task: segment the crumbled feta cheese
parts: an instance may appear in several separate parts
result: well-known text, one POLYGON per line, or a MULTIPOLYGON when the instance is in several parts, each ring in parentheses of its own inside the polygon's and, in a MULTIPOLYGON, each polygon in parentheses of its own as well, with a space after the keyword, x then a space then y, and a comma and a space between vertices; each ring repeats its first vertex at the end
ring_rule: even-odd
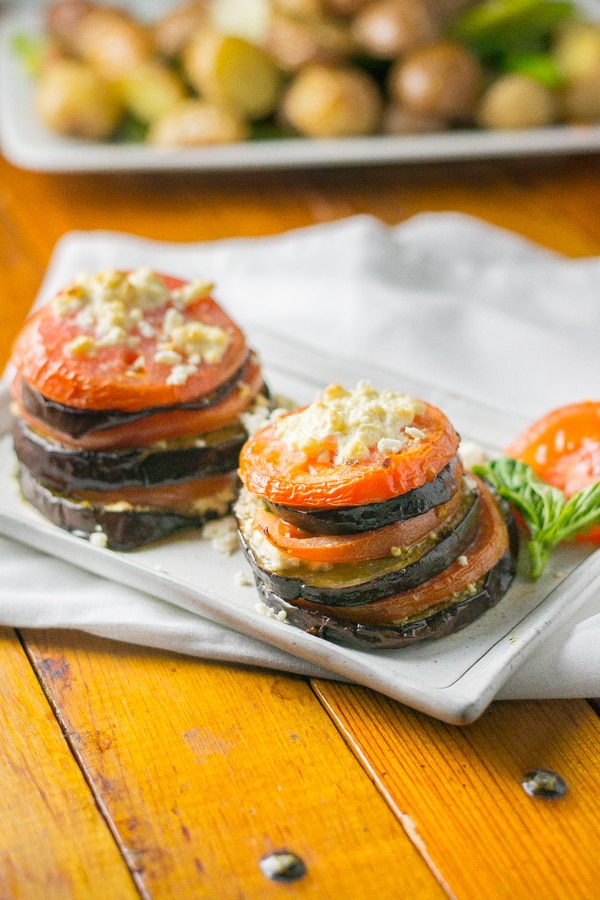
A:
POLYGON ((104 532, 100 531, 93 531, 89 536, 89 543, 95 547, 104 548, 108 547, 108 540, 107 536, 104 532))
MULTIPOLYGON (((112 346, 136 347, 142 339, 151 340, 159 335, 153 361, 167 366, 171 371, 164 376, 167 384, 182 385, 191 377, 202 363, 216 364, 221 361, 231 338, 225 329, 187 318, 184 312, 194 300, 207 295, 213 286, 199 280, 170 292, 159 276, 146 266, 129 272, 107 269, 94 275, 86 273, 79 274, 71 285, 53 299, 52 308, 57 316, 64 319, 72 316, 81 334, 66 345, 67 353, 91 356, 98 348, 112 346)), ((146 367, 138 364, 129 368, 130 375, 141 372, 146 367)))
POLYGON ((176 325, 169 331, 169 335, 175 347, 188 357, 194 355, 200 361, 205 361, 212 364, 220 361, 229 342, 229 337, 226 331, 216 326, 210 326, 195 320, 176 325))
POLYGON ((198 280, 187 283, 173 292, 173 299, 177 306, 184 308, 196 300, 209 295, 214 288, 214 283, 198 280))
POLYGON ((202 533, 203 537, 211 541, 213 548, 219 552, 230 555, 238 549, 237 522, 233 516, 227 516, 227 517, 209 522, 204 525, 202 533))
POLYGON ((252 586, 253 582, 249 574, 245 571, 237 571, 234 575, 234 579, 237 585, 245 587, 246 586, 252 586))
POLYGON ((255 609, 259 614, 269 618, 284 622, 287 618, 287 614, 285 610, 276 611, 262 602, 260 602, 255 605, 255 609))
POLYGON ((424 438, 426 436, 424 432, 420 429, 412 426, 407 426, 405 429, 405 434, 414 439, 417 440, 424 438))
POLYGON ((460 555, 456 560, 458 564, 462 567, 464 567, 468 565, 468 559, 466 555, 460 555))
POLYGON ((377 449, 380 453, 387 454, 392 454, 400 452, 400 451, 406 443, 407 438, 403 436, 399 438, 383 438, 378 441, 377 445, 377 449))
POLYGON ((90 337, 86 335, 80 335, 65 345, 65 349, 72 355, 93 356, 97 349, 96 342, 90 337))
POLYGON ((463 438, 460 443, 458 452, 465 468, 470 469, 475 465, 481 465, 487 462, 488 457, 483 447, 478 443, 463 438))
POLYGON ((420 430, 414 428, 412 436, 408 430, 415 417, 424 407, 419 401, 407 395, 386 390, 378 393, 368 381, 361 381, 354 391, 349 391, 338 385, 330 384, 313 403, 304 409, 278 420, 277 427, 277 436, 291 448, 316 457, 325 452, 330 457, 333 442, 333 463, 363 459, 383 440, 404 442, 410 438, 415 439, 415 432, 422 436, 420 430))

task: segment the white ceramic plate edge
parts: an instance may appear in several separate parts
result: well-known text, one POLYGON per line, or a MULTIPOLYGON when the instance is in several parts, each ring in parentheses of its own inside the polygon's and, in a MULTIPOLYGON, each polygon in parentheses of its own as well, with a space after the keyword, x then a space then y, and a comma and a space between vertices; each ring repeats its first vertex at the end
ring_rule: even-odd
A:
MULTIPOLYGON (((205 587, 155 565, 156 558, 167 560, 176 553, 176 544, 165 543, 157 556, 151 552, 121 554, 97 548, 47 523, 21 503, 11 507, 6 498, 16 490, 14 484, 4 483, 0 502, 0 533, 69 561, 97 574, 147 592, 278 647, 351 680, 367 686, 452 724, 467 724, 480 715, 509 675, 553 630, 557 628, 583 604, 600 580, 600 553, 595 553, 576 565, 570 575, 554 588, 540 587, 532 609, 505 627, 501 619, 497 634, 484 638, 487 643, 482 652, 469 648, 468 629, 452 637, 455 649, 464 640, 464 658, 456 677, 439 686, 419 679, 419 668, 430 666, 449 648, 448 640, 429 642, 420 660, 418 650, 414 655, 414 674, 409 656, 388 655, 389 651, 360 652, 341 647, 306 634, 284 623, 275 622, 255 612, 257 598, 253 589, 235 587, 228 570, 219 586, 205 587)), ((253 337, 267 367, 283 360, 290 370, 302 363, 311 367, 311 383, 328 377, 340 361, 330 358, 319 372, 312 372, 314 361, 310 349, 284 341, 275 336, 255 333, 253 337)), ((8 429, 7 396, 0 396, 0 427, 8 429)), ((494 619, 489 613, 469 629, 484 628, 494 619)), ((209 565, 215 570, 224 564, 215 551, 209 565)), ((482 419, 481 410, 474 408, 473 426, 482 419)), ((208 572, 208 565, 198 562, 199 573, 208 572)), ((500 429, 507 427, 504 414, 500 419, 500 429)), ((493 411, 487 411, 488 420, 493 420, 493 411)), ((398 373, 387 377, 399 381, 398 373)))

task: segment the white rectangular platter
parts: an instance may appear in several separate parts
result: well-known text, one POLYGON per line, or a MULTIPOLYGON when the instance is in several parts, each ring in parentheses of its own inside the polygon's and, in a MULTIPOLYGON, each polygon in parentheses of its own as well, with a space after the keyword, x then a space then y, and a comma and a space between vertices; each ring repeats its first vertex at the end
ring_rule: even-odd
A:
MULTIPOLYGON (((352 681, 359 683, 450 723, 463 724, 473 721, 483 712, 507 677, 546 637, 586 601, 600 581, 600 551, 593 553, 581 547, 562 547, 553 554, 551 563, 541 580, 533 585, 522 572, 499 605, 459 633, 439 640, 420 643, 402 650, 357 651, 341 647, 259 613, 256 588, 240 584, 237 574, 248 569, 240 551, 226 557, 195 532, 129 554, 100 549, 47 523, 21 500, 16 482, 7 393, 0 400, 0 533, 70 562, 87 570, 138 589, 278 647, 352 681)), ((301 403, 310 401, 323 386, 334 381, 350 386, 366 376, 377 386, 413 393, 442 407, 464 438, 476 441, 492 452, 505 445, 525 424, 521 421, 478 405, 469 400, 372 365, 357 365, 260 331, 253 331, 252 341, 262 358, 272 391, 286 395, 301 403)))
MULTIPOLYGON (((41 125, 35 114, 32 101, 32 83, 12 47, 14 36, 21 34, 34 36, 42 31, 36 3, 19 3, 0 23, 0 148, 7 159, 16 165, 26 169, 57 172, 137 170, 198 171, 278 169, 421 162, 547 154, 576 154, 600 149, 600 126, 557 126, 510 132, 488 132, 473 129, 434 134, 402 136, 379 136, 319 141, 299 138, 254 141, 208 148, 164 149, 141 144, 114 144, 87 142, 52 134, 41 125)), ((129 3, 129 7, 150 18, 166 5, 154 0, 151 4, 129 3)), ((580 3, 587 15, 598 15, 595 3, 580 3)))

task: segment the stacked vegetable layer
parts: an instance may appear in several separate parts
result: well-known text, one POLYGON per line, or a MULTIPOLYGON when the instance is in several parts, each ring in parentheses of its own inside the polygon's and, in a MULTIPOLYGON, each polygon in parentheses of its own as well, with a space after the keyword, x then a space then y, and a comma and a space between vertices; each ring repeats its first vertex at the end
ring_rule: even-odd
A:
POLYGON ((211 285, 200 282, 189 283, 144 269, 127 272, 109 270, 79 277, 27 321, 14 346, 14 444, 19 463, 19 480, 24 497, 57 525, 115 549, 130 550, 186 527, 195 527, 228 513, 237 493, 238 452, 248 436, 242 417, 252 408, 268 405, 260 366, 239 328, 210 296, 211 285))
POLYGON ((312 405, 282 416, 253 435, 241 449, 239 473, 244 486, 235 508, 242 542, 266 607, 312 634, 351 646, 400 647, 421 639, 446 635, 467 625, 500 600, 514 578, 517 540, 508 508, 494 496, 481 480, 464 472, 458 454, 459 438, 449 421, 439 409, 400 393, 376 392, 368 382, 361 382, 353 392, 331 384, 312 405))

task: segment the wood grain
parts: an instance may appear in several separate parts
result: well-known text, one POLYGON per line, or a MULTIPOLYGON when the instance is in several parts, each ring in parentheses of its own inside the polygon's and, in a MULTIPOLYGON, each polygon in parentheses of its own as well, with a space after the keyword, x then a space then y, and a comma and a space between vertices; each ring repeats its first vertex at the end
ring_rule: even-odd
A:
POLYGON ((77 900, 81 898, 131 898, 139 896, 123 859, 61 732, 19 641, 9 629, 1 628, 0 633, 0 728, 1 742, 0 763, 0 897, 8 898, 27 896, 59 900, 77 900))
MULTIPOLYGON (((593 799, 598 795, 599 719, 586 702, 495 703, 477 723, 461 730, 441 724, 363 689, 315 681, 316 695, 302 679, 217 665, 100 640, 77 633, 24 632, 33 670, 10 631, 0 641, 3 754, 1 758, 0 897, 128 897, 139 892, 144 898, 266 898, 280 896, 390 900, 452 896, 465 900, 530 897, 588 900, 599 896, 595 860, 599 834, 593 799), (553 767, 568 780, 569 793, 556 804, 530 800, 519 787, 520 775, 534 764, 553 767), (308 876, 290 886, 269 882, 257 867, 262 854, 282 845, 299 853, 308 865, 308 876), (49 706, 34 673, 38 673, 53 707, 49 706), (116 847, 97 808, 115 833, 116 847)), ((472 215, 572 257, 600 255, 600 173, 597 155, 292 172, 48 175, 21 171, 0 160, 0 359, 6 360, 11 342, 30 307, 57 241, 70 230, 108 229, 174 242, 268 235, 357 214, 372 215, 391 225, 428 212, 457 211, 472 215)))
POLYGON ((283 847, 298 854, 307 867, 307 875, 294 885, 293 896, 337 900, 345 895, 360 900, 397 897, 436 898, 445 895, 382 797, 375 790, 303 679, 204 663, 189 658, 126 647, 73 633, 23 632, 35 666, 76 755, 141 890, 154 898, 274 898, 282 895, 282 885, 266 879, 258 867, 262 855, 283 847))
POLYGON ((597 798, 600 794, 600 771, 597 764, 600 747, 600 721, 585 701, 526 702, 496 703, 475 723, 462 729, 443 724, 364 688, 319 681, 313 685, 347 741, 399 817, 414 834, 416 840, 455 895, 461 898, 542 897, 546 900, 588 900, 598 895, 597 847, 600 837, 597 798), (531 799, 521 787, 521 776, 535 768, 549 769, 561 775, 567 783, 567 794, 559 800, 531 799))

